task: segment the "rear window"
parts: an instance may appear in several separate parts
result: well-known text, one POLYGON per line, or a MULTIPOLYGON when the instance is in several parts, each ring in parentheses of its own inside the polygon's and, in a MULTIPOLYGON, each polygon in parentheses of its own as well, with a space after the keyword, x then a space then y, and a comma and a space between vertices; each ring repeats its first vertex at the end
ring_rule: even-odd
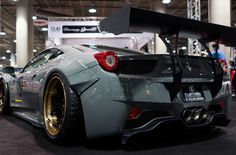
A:
MULTIPOLYGON (((212 67, 213 67, 212 64, 211 60, 208 58, 193 56, 180 56, 179 58, 182 66, 183 72, 183 78, 192 78, 190 77, 199 78, 204 78, 213 79, 214 77, 214 73, 212 67)), ((170 58, 166 56, 165 56, 157 62, 157 66, 158 76, 164 77, 167 76, 172 76, 173 74, 173 72, 170 58)))

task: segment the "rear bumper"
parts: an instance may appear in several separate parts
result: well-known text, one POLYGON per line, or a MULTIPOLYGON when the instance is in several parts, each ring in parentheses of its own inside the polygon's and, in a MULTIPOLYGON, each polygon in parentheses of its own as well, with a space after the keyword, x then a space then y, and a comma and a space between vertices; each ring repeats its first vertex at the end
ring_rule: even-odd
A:
POLYGON ((154 131, 157 131, 162 128, 172 128, 170 127, 179 128, 199 128, 207 126, 227 126, 230 122, 231 120, 227 118, 227 116, 223 113, 217 113, 219 114, 214 114, 207 122, 203 124, 199 124, 190 126, 186 125, 182 119, 171 116, 162 118, 157 118, 152 120, 140 127, 132 129, 126 130, 124 130, 122 138, 122 144, 126 144, 129 138, 135 135, 142 134, 154 131))
MULTIPOLYGON (((135 76, 128 76, 118 75, 113 73, 105 72, 98 66, 95 66, 71 78, 77 80, 75 85, 72 85, 73 90, 77 93, 80 98, 83 110, 86 130, 86 135, 89 139, 118 134, 124 134, 124 137, 129 137, 131 135, 149 131, 165 124, 173 124, 168 122, 177 119, 178 124, 184 123, 181 120, 183 109, 204 108, 207 112, 216 113, 225 112, 228 117, 230 107, 230 95, 225 93, 225 88, 227 84, 223 84, 221 94, 214 98, 213 99, 207 83, 198 83, 192 82, 192 85, 200 85, 205 100, 201 102, 184 102, 183 93, 180 89, 174 100, 171 100, 170 93, 166 86, 167 81, 162 84, 163 78, 151 78, 135 76), (130 123, 129 115, 132 108, 140 108, 142 111, 141 116, 130 123), (147 117, 142 117, 144 112, 152 112, 155 112, 147 117), (81 82, 78 77, 84 77, 81 82), (224 102, 223 107, 221 104, 222 99, 224 102)), ((191 86, 191 83, 183 83, 183 87, 187 89, 187 86, 191 86)))

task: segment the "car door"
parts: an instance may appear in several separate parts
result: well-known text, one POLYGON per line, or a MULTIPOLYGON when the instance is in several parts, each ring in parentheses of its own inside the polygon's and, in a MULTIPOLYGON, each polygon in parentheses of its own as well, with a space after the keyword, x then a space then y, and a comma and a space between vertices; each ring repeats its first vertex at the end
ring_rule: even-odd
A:
POLYGON ((53 66, 55 66, 54 59, 58 56, 64 53, 60 50, 56 48, 52 48, 47 51, 43 57, 46 58, 43 60, 45 60, 43 64, 35 70, 34 75, 31 79, 32 91, 32 95, 31 93, 32 98, 31 102, 35 104, 35 106, 34 107, 36 111, 39 109, 41 104, 39 102, 43 101, 41 99, 40 101, 39 94, 41 90, 40 90, 42 83, 43 80, 44 82, 45 76, 46 74, 47 76, 47 72, 50 71, 53 66))
POLYGON ((37 106, 33 101, 34 100, 33 95, 33 87, 35 86, 32 82, 36 76, 38 72, 38 71, 43 65, 43 64, 47 62, 50 56, 49 51, 47 50, 38 55, 27 64, 23 70, 16 79, 16 83, 18 84, 18 88, 16 93, 15 94, 15 103, 14 105, 15 109, 18 109, 22 111, 33 112, 34 112, 37 106))

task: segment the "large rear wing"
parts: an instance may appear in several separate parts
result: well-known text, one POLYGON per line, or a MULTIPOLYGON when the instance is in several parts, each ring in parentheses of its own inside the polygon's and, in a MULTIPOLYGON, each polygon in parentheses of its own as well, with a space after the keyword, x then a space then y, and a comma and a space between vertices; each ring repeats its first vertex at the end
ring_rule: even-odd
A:
POLYGON ((107 31, 115 34, 119 34, 133 32, 131 33, 138 32, 149 32, 161 34, 173 34, 177 33, 180 37, 197 39, 201 42, 205 43, 213 41, 216 41, 227 46, 236 47, 236 29, 234 28, 220 25, 203 22, 185 18, 169 15, 137 8, 133 7, 126 5, 120 9, 112 14, 111 16, 106 18, 100 22, 100 31, 107 31))
MULTIPOLYGON (((211 57, 211 53, 209 49, 205 44, 212 41, 223 44, 227 46, 236 47, 236 29, 230 27, 214 24, 184 18, 141 9, 133 7, 126 5, 115 12, 110 16, 101 21, 99 26, 101 31, 104 31, 116 34, 142 32, 147 32, 158 33, 160 37, 167 47, 168 51, 169 51, 173 68, 173 83, 169 87, 170 94, 172 94, 171 99, 173 100, 176 95, 179 91, 181 87, 182 83, 183 68, 181 64, 177 53, 173 53, 170 44, 169 45, 165 39, 165 37, 176 35, 176 43, 175 47, 177 52, 177 37, 192 38, 199 40, 206 49, 211 57)), ((214 81, 209 86, 211 93, 213 97, 219 92, 222 86, 223 76, 223 71, 220 66, 219 61, 211 58, 212 66, 214 73, 214 81)))

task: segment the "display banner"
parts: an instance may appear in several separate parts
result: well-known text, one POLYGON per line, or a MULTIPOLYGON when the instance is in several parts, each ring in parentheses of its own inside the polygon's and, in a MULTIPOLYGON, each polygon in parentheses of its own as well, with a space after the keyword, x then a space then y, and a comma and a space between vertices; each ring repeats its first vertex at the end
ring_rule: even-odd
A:
POLYGON ((48 21, 48 37, 51 38, 118 38, 123 37, 121 38, 127 37, 125 38, 136 37, 146 37, 148 38, 153 37, 153 34, 147 33, 129 33, 117 35, 115 35, 111 33, 101 33, 99 30, 99 26, 98 28, 99 21, 48 21))
POLYGON ((87 26, 89 25, 81 26, 74 25, 72 26, 73 25, 69 26, 65 25, 66 26, 62 26, 62 31, 63 35, 65 33, 99 33, 98 27, 96 26, 87 26))
POLYGON ((48 24, 48 37, 51 38, 69 38, 88 37, 102 37, 105 35, 101 33, 100 33, 97 24, 98 26, 99 21, 49 21, 48 24))

